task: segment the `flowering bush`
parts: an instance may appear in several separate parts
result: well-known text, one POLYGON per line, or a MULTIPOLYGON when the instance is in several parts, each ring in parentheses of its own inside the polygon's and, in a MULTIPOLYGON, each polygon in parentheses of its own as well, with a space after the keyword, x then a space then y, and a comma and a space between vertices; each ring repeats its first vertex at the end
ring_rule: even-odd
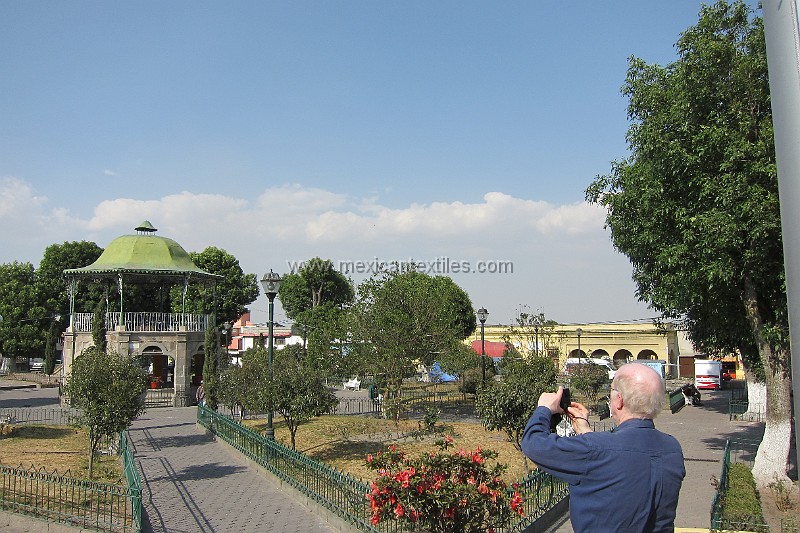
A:
POLYGON ((507 466, 497 464, 489 468, 485 461, 497 457, 496 452, 479 448, 473 452, 447 452, 453 441, 450 436, 437 441, 438 450, 412 460, 394 446, 389 446, 387 451, 367 456, 367 464, 379 474, 367 496, 371 504, 373 526, 388 518, 408 522, 412 529, 434 532, 490 532, 506 523, 513 512, 523 515, 523 500, 517 491, 509 501, 506 484, 500 477, 507 466))

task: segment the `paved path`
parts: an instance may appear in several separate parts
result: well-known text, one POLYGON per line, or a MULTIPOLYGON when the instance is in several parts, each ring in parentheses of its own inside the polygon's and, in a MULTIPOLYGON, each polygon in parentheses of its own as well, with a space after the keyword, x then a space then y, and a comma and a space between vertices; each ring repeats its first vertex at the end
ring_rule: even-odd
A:
POLYGON ((202 532, 330 532, 336 530, 325 522, 323 515, 314 512, 303 504, 301 498, 289 489, 282 490, 272 476, 248 466, 243 458, 196 427, 196 408, 165 408, 149 410, 135 422, 129 432, 135 448, 135 456, 143 475, 143 511, 147 525, 142 529, 146 532, 191 533, 202 532))
MULTIPOLYGON (((725 443, 726 439, 736 439, 759 442, 763 434, 764 423, 729 421, 728 406, 729 391, 702 391, 703 406, 686 406, 673 415, 668 410, 662 412, 656 420, 656 427, 660 430, 676 437, 682 446, 687 474, 682 485, 675 524, 676 528, 708 528, 710 524, 710 509, 715 489, 711 481, 712 477, 717 478, 720 474, 725 443)), ((572 533, 572 528, 567 518, 554 531, 561 533, 572 533)), ((740 459, 748 461, 753 457, 746 455, 739 455, 740 459)))

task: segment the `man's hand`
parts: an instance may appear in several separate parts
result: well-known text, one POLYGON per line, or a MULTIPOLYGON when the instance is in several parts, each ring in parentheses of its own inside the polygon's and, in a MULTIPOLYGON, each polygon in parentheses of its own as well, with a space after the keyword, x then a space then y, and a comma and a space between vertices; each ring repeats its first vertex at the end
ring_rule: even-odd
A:
POLYGON ((567 410, 567 415, 570 419, 574 430, 577 435, 593 431, 588 421, 589 411, 584 405, 577 402, 572 402, 570 407, 567 410))
POLYGON ((538 406, 542 406, 546 407, 553 413, 565 413, 559 406, 562 397, 563 391, 563 387, 559 386, 557 392, 553 393, 543 393, 541 394, 538 402, 538 406))

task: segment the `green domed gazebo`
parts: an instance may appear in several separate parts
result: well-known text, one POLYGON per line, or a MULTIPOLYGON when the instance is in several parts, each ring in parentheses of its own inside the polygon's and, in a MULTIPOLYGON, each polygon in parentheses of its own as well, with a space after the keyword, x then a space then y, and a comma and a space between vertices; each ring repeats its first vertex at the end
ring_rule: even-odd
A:
POLYGON ((148 392, 150 403, 156 403, 155 398, 160 397, 162 402, 177 406, 189 405, 194 397, 194 388, 199 385, 202 373, 203 345, 206 329, 213 326, 212 315, 186 313, 186 295, 189 285, 199 285, 213 290, 222 277, 202 270, 193 263, 188 253, 174 240, 154 235, 156 230, 149 221, 144 221, 135 229, 136 235, 124 235, 113 240, 95 262, 85 267, 64 270, 70 301, 70 324, 64 336, 64 370, 68 373, 75 355, 92 345, 91 325, 93 313, 75 313, 75 296, 81 283, 102 283, 110 289, 114 285, 119 296, 118 311, 112 311, 111 298, 107 297, 108 307, 105 317, 106 338, 108 347, 122 355, 139 357, 148 368, 151 375, 152 390, 148 392), (125 297, 129 287, 150 287, 169 288, 177 285, 183 287, 180 313, 162 312, 154 302, 151 311, 126 312, 125 297))

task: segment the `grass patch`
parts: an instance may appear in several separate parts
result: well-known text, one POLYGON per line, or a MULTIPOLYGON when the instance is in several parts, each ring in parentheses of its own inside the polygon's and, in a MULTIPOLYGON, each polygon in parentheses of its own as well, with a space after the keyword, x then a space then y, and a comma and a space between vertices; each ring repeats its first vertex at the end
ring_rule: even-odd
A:
MULTIPOLYGON (((417 420, 401 420, 398 426, 391 420, 369 417, 330 415, 312 420, 300 426, 297 433, 297 451, 307 456, 324 462, 333 467, 346 472, 364 481, 371 481, 374 477, 374 472, 366 466, 366 456, 386 449, 387 445, 394 444, 412 456, 437 450, 434 441, 444 435, 451 435, 454 439, 455 450, 463 449, 472 451, 479 447, 498 452, 497 462, 509 466, 504 477, 507 482, 516 481, 525 475, 522 454, 500 433, 487 431, 480 424, 456 422, 438 423, 432 432, 424 431, 417 420)), ((290 446, 289 432, 284 422, 276 416, 274 426, 276 440, 286 446, 290 446)), ((245 425, 262 433, 266 427, 266 420, 244 420, 245 425)))
MULTIPOLYGON (((44 469, 49 473, 55 471, 63 475, 69 472, 69 476, 76 478, 88 478, 88 435, 86 429, 62 426, 40 425, 21 425, 15 427, 12 433, 0 438, 0 464, 12 467, 44 469)), ((95 458, 94 473, 94 481, 117 483, 124 478, 118 456, 99 455, 95 458)))

